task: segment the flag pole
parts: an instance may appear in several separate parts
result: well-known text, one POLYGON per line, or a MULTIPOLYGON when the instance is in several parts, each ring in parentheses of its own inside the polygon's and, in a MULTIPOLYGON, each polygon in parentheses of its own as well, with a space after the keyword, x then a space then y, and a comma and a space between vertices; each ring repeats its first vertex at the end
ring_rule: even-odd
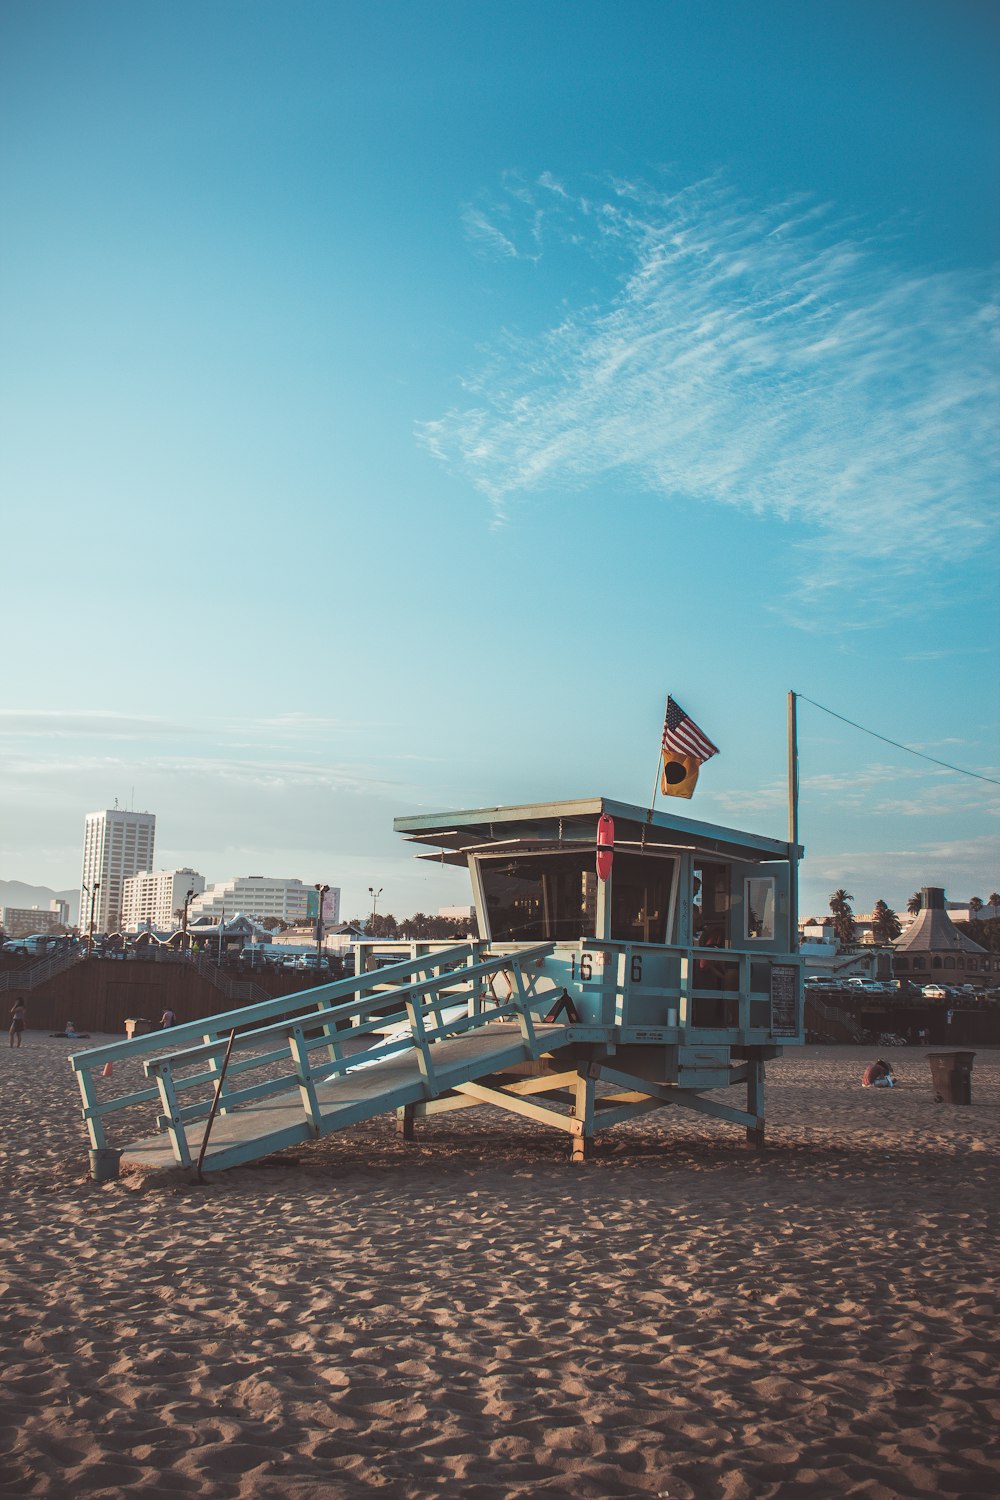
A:
POLYGON ((798 812, 799 778, 797 736, 797 694, 789 689, 787 700, 788 726, 788 826, 790 879, 789 896, 789 952, 799 952, 798 925, 798 812))
MULTIPOLYGON (((655 774, 651 798, 642 834, 641 847, 645 844, 645 829, 651 824, 660 777, 660 769, 662 757, 662 730, 661 732, 661 746, 657 760, 657 769, 655 774)), ((664 724, 666 721, 667 707, 669 703, 669 693, 665 699, 664 714, 664 724)))

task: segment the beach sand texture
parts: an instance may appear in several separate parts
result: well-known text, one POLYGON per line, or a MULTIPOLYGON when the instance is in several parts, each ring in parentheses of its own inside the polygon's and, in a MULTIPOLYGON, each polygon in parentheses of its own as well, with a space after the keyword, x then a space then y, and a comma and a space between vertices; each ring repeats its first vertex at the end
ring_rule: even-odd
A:
POLYGON ((935 1104, 925 1053, 893 1049, 901 1088, 878 1093, 858 1087, 869 1052, 851 1047, 794 1049, 768 1068, 769 1150, 751 1154, 736 1129, 672 1109, 604 1135, 586 1166, 570 1166, 566 1138, 488 1109, 418 1122, 416 1142, 403 1144, 385 1118, 295 1151, 296 1160, 236 1170, 197 1188, 182 1173, 91 1184, 68 1043, 28 1031, 21 1052, 4 1049, 0 1066, 3 1202, 0 1494, 35 1496, 434 1497, 681 1497, 985 1496, 1000 1492, 1000 1409, 996 1299, 1000 1052, 977 1052, 971 1108, 935 1104))

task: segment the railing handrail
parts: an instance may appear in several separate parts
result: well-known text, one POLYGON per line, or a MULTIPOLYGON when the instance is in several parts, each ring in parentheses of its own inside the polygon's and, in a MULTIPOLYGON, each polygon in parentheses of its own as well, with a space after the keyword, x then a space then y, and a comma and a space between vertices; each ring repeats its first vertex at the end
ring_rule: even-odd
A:
POLYGON ((21 989, 32 990, 42 983, 85 957, 85 953, 75 949, 62 949, 42 957, 24 968, 8 970, 0 974, 0 990, 21 989))
MULTIPOLYGON (((389 983, 395 974, 403 981, 413 970, 443 961, 456 962, 472 953, 479 945, 463 944, 441 954, 427 955, 302 991, 195 1021, 182 1023, 170 1029, 170 1038, 174 1043, 203 1037, 214 1029, 248 1026, 273 1016, 280 1017, 284 1011, 314 1010, 324 1000, 369 990, 380 984, 389 983)), ((69 1060, 75 1071, 102 1067, 107 1062, 113 1062, 162 1049, 164 1033, 158 1032, 108 1044, 72 1055, 69 1060)))
MULTIPOLYGON (((240 1050, 259 1044, 270 1037, 284 1035, 291 1027, 306 1024, 310 1029, 335 1025, 338 1020, 365 1013, 385 1004, 391 996, 391 987, 373 994, 367 1006, 360 1011, 356 1003, 349 1000, 335 1007, 318 1008, 292 1018, 281 1019, 267 1026, 237 1035, 235 1047, 240 1050)), ((499 955, 462 969, 455 974, 443 973, 433 978, 406 985, 405 995, 418 998, 459 980, 474 980, 499 971, 511 964, 509 955, 499 955)), ((228 1032, 237 1013, 233 1012, 226 1019, 231 1025, 221 1028, 218 1040, 149 1060, 144 1066, 148 1075, 162 1062, 175 1067, 207 1058, 228 1045, 228 1032)), ((374 1026, 389 1027, 395 1022, 392 1014, 378 1016, 370 1023, 356 1026, 341 1036, 364 1034, 374 1026)), ((325 1034, 315 1038, 311 1045, 327 1045, 328 1039, 325 1034)), ((547 994, 536 1003, 551 1005, 552 995, 547 994)), ((551 951, 552 943, 536 945, 538 950, 551 951)), ((517 958, 535 956, 537 949, 533 948, 517 958)), ((389 971, 371 971, 372 978, 389 971)), ((405 1016, 405 1010, 393 1014, 399 1017, 405 1016)), ((510 1004, 506 1000, 501 1009, 510 1004)))

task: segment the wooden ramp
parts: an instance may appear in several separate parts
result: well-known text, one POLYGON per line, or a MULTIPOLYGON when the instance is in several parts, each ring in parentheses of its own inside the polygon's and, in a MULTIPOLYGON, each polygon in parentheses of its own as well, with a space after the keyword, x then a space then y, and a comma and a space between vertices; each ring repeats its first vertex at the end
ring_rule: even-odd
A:
MULTIPOLYGON (((386 1112, 444 1107, 461 1090, 483 1089, 476 1083, 579 1041, 607 1041, 607 1029, 543 1020, 560 996, 542 970, 551 943, 533 945, 511 954, 483 955, 480 944, 469 943, 424 951, 386 968, 148 1035, 73 1054, 69 1061, 78 1078, 93 1152, 92 1168, 103 1170, 111 1161, 152 1168, 201 1164, 201 1170, 219 1171, 325 1135, 386 1112), (107 1139, 109 1117, 157 1104, 156 1133, 120 1146, 107 1139), (134 1067, 122 1067, 128 1087, 107 1083, 119 1065, 140 1063, 146 1079, 136 1088, 134 1067)), ((537 1108, 528 1101, 514 1102, 523 1112, 537 1108)))
MULTIPOLYGON (((325 1081, 320 1074, 313 1077, 318 1130, 305 1113, 299 1087, 215 1117, 203 1163, 203 1171, 222 1170, 347 1127, 388 1112, 440 1096, 461 1085, 503 1071, 533 1056, 516 1022, 492 1022, 482 1028, 433 1043, 433 1089, 426 1087, 423 1056, 415 1046, 379 1061, 368 1060, 346 1072, 325 1081)), ((177 1164, 178 1158, 170 1134, 159 1134, 125 1147, 122 1164, 163 1169, 177 1164)), ((533 1027, 538 1053, 550 1053, 579 1039, 571 1026, 537 1023, 533 1027)), ((197 1159, 205 1133, 204 1119, 183 1127, 189 1159, 197 1159)))

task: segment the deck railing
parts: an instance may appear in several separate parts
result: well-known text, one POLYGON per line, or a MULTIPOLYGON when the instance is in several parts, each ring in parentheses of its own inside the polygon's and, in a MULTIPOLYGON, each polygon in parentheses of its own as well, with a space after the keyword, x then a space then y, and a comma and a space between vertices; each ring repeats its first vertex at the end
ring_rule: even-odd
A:
POLYGON ((434 1043, 497 1019, 516 1019, 529 1052, 537 1054, 534 1024, 539 1010, 551 1004, 552 994, 534 994, 535 964, 553 949, 551 942, 482 960, 479 944, 469 943, 445 948, 349 978, 156 1033, 74 1054, 69 1060, 79 1080, 86 1124, 94 1150, 107 1147, 105 1120, 126 1109, 159 1100, 156 1130, 169 1133, 175 1159, 182 1165, 192 1161, 185 1127, 209 1116, 231 1032, 237 1031, 218 1104, 225 1113, 298 1087, 306 1120, 319 1133, 317 1087, 361 1066, 415 1048, 429 1097, 435 1092, 434 1043), (151 1083, 110 1098, 99 1083, 109 1065, 139 1059, 151 1083), (509 995, 497 1001, 488 980, 502 969, 510 974, 509 995))

